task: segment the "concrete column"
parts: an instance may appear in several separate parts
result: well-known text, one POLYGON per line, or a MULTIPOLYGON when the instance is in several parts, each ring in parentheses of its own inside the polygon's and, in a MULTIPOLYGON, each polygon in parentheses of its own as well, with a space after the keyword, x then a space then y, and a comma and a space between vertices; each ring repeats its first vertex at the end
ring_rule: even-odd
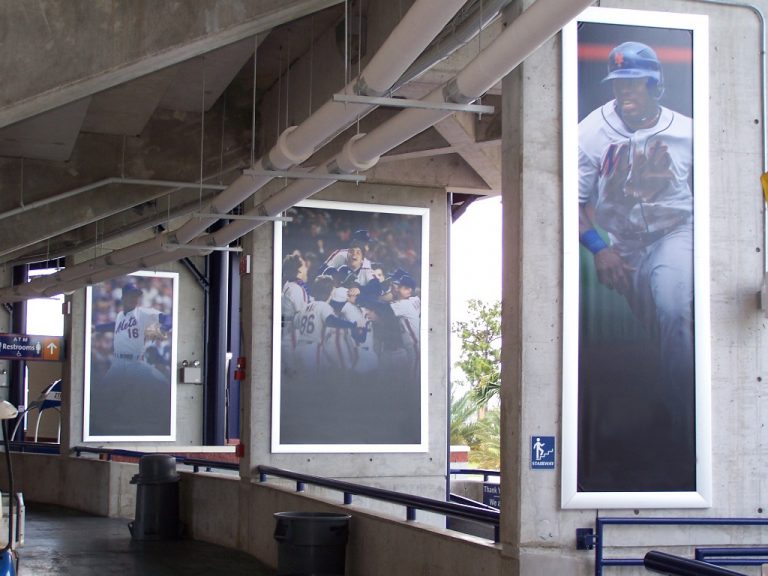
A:
MULTIPOLYGON (((241 278, 242 304, 243 355, 247 357, 247 378, 242 384, 242 437, 245 447, 241 470, 242 478, 258 476, 254 469, 259 463, 300 471, 314 475, 356 479, 360 483, 441 499, 445 498, 447 463, 447 360, 448 338, 447 295, 447 231, 448 221, 445 190, 435 188, 338 183, 319 194, 316 199, 402 206, 427 207, 429 211, 429 249, 422 257, 429 259, 428 365, 428 452, 362 453, 271 453, 273 356, 272 352, 273 300, 273 257, 274 233, 272 223, 257 227, 244 243, 246 254, 252 254, 252 273, 241 278)), ((281 188, 283 183, 275 181, 256 195, 255 202, 281 188)))
MULTIPOLYGON (((522 371, 523 331, 522 312, 524 298, 522 285, 523 199, 523 183, 522 172, 524 147, 522 83, 524 63, 506 77, 502 83, 502 317, 501 449, 501 537, 503 553, 511 564, 512 573, 520 574, 521 507, 522 427, 523 384, 522 371)), ((522 3, 515 3, 503 17, 510 22, 523 11, 522 3)))

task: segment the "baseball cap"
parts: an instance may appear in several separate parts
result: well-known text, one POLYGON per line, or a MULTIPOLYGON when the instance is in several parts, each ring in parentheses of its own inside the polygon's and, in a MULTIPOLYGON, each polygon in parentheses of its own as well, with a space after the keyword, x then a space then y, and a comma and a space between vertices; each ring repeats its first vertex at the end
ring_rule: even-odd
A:
POLYGON ((356 246, 365 247, 370 241, 370 236, 368 230, 361 229, 355 231, 351 236, 350 242, 350 246, 356 246))
POLYGON ((343 287, 339 287, 334 289, 331 296, 331 301, 334 302, 344 303, 348 301, 348 289, 343 287))
POLYGON ((417 286, 415 280, 411 275, 406 274, 401 276, 398 282, 400 286, 409 287, 413 289, 417 286))
POLYGON ((132 293, 138 294, 142 294, 144 292, 133 283, 129 282, 124 284, 122 288, 122 294, 125 295, 132 293))

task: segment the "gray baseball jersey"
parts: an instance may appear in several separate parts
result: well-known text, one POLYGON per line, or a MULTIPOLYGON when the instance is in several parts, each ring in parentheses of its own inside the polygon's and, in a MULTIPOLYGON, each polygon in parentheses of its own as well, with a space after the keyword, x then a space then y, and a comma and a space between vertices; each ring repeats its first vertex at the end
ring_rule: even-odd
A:
POLYGON ((614 247, 624 255, 650 243, 679 225, 689 223, 694 208, 690 183, 693 151, 691 118, 661 106, 658 121, 651 127, 632 131, 627 129, 615 109, 615 101, 611 101, 589 114, 579 125, 579 203, 584 204, 591 203, 595 205, 594 221, 609 233, 614 247), (666 145, 671 162, 669 169, 673 176, 664 190, 651 199, 644 200, 625 193, 612 195, 606 191, 607 176, 614 169, 619 147, 628 146, 630 164, 636 153, 647 154, 656 142, 666 145))

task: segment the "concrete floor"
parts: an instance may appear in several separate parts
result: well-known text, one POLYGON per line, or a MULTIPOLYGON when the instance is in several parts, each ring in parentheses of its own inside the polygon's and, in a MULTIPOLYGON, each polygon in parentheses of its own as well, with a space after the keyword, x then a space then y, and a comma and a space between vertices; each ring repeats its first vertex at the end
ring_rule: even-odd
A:
POLYGON ((81 576, 98 575, 145 576, 186 575, 271 576, 277 573, 245 553, 215 545, 187 540, 163 541, 133 541, 127 525, 128 520, 99 517, 59 507, 27 502, 25 543, 20 550, 19 576, 76 575, 81 576))

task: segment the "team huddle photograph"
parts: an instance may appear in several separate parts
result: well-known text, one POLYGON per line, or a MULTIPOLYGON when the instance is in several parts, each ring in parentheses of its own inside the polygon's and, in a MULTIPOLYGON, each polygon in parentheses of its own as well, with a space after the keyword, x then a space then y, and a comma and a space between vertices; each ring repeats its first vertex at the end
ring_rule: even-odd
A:
POLYGON ((349 204, 308 202, 285 212, 289 220, 278 231, 276 258, 276 319, 279 324, 279 343, 274 344, 279 357, 275 394, 279 445, 419 445, 422 441, 422 313, 424 309, 425 279, 422 259, 426 214, 390 207, 377 207, 375 211, 349 204))

